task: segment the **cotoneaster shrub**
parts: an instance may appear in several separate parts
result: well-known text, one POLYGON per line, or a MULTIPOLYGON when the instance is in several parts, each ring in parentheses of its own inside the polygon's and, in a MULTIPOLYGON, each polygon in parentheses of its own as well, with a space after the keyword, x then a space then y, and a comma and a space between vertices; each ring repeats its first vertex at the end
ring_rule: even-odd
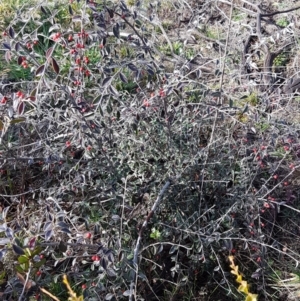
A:
MULTIPOLYGON (((4 267, 2 292, 5 298, 28 298, 33 294, 38 295, 41 287, 62 299, 69 296, 60 286, 62 274, 67 274, 78 291, 88 300, 120 300, 132 297, 148 300, 169 300, 176 297, 196 298, 206 288, 213 297, 217 283, 223 295, 223 291, 238 300, 239 296, 235 292, 235 279, 231 277, 227 257, 233 253, 240 269, 252 283, 252 291, 267 297, 266 278, 270 273, 269 259, 275 253, 299 261, 298 254, 289 248, 283 253, 279 233, 282 228, 277 217, 282 206, 293 206, 297 197, 297 178, 299 150, 298 125, 268 118, 271 107, 263 104, 262 96, 257 95, 255 102, 245 102, 254 92, 241 89, 236 94, 225 84, 226 93, 232 91, 232 98, 219 105, 220 91, 208 89, 208 78, 188 69, 185 54, 178 51, 171 69, 167 59, 174 59, 170 45, 166 40, 160 49, 156 44, 155 27, 160 27, 161 7, 157 4, 150 4, 146 7, 118 2, 76 1, 55 6, 44 1, 14 18, 4 32, 2 52, 11 76, 1 90, 1 192, 2 199, 0 257, 4 267), (170 178, 172 183, 158 209, 150 219, 142 238, 138 267, 133 264, 134 251, 140 230, 163 186, 170 178), (136 271, 138 276, 132 293, 131 287, 136 271), (159 50, 168 47, 168 56, 159 50), (15 278, 17 271, 22 277, 15 278)), ((295 108, 299 105, 292 99, 289 104, 295 108)), ((217 76, 225 70, 215 70, 217 76)))

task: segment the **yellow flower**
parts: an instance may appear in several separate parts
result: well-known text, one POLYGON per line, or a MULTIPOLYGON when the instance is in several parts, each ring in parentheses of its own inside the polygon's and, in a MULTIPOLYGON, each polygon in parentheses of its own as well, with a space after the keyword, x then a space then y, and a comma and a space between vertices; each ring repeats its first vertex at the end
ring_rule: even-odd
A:
POLYGON ((67 299, 70 301, 83 301, 83 296, 81 296, 77 297, 76 293, 73 291, 69 283, 66 275, 63 275, 63 282, 66 286, 70 297, 67 299))
POLYGON ((239 274, 238 270, 238 266, 230 265, 232 266, 230 266, 232 270, 231 271, 232 274, 237 275, 239 274))
POLYGON ((238 270, 238 266, 234 264, 233 256, 229 256, 228 259, 229 257, 231 272, 232 274, 236 275, 236 282, 240 284, 238 288, 238 291, 241 292, 246 295, 245 301, 257 301, 257 297, 258 295, 250 293, 249 290, 249 286, 247 282, 248 281, 243 280, 241 275, 238 270))
POLYGON ((242 292, 247 295, 249 294, 248 290, 248 286, 247 281, 243 280, 240 282, 242 284, 238 287, 238 291, 242 292))
POLYGON ((257 296, 259 295, 255 294, 249 293, 248 294, 245 300, 246 301, 257 301, 257 296))
POLYGON ((238 274, 236 278, 236 282, 238 283, 242 283, 243 279, 242 281, 242 275, 240 274, 238 274))

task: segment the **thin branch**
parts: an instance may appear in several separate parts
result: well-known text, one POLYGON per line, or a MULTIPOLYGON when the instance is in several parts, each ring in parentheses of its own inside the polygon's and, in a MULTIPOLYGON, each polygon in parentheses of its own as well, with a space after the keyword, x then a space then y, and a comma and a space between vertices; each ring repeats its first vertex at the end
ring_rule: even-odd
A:
MULTIPOLYGON (((138 267, 138 263, 139 251, 141 243, 143 233, 147 227, 148 223, 153 216, 157 208, 161 202, 162 198, 166 191, 169 187, 171 185, 172 181, 169 179, 163 187, 160 192, 157 198, 152 207, 150 212, 144 221, 139 232, 138 238, 136 244, 134 251, 133 265, 134 269, 134 274, 132 278, 130 286, 130 290, 129 301, 133 301, 133 295, 136 295, 136 291, 135 290, 137 282, 138 267)), ((135 297, 136 300, 136 296, 135 297)))
POLYGON ((289 9, 282 11, 276 11, 271 13, 261 14, 261 17, 269 17, 279 14, 291 12, 296 10, 300 9, 300 6, 297 6, 297 7, 289 9))
POLYGON ((31 263, 28 271, 26 274, 26 278, 23 284, 23 288, 20 296, 19 297, 18 301, 22 301, 23 300, 23 296, 26 290, 28 290, 29 278, 31 271, 31 263))
MULTIPOLYGON (((234 0, 232 0, 230 12, 229 21, 228 29, 227 34, 224 53, 224 58, 222 66, 220 82, 220 93, 222 93, 223 80, 224 76, 225 64, 225 60, 227 55, 228 47, 229 38, 231 26, 232 17, 234 4, 234 0)), ((220 103, 221 101, 221 96, 223 95, 220 95, 220 103)))
POLYGON ((124 216, 125 202, 126 195, 127 189, 127 185, 128 177, 126 177, 125 180, 124 191, 122 201, 122 208, 120 224, 120 228, 119 243, 119 249, 121 250, 122 245, 122 241, 121 239, 123 231, 123 220, 124 216))
POLYGON ((0 194, 0 197, 4 197, 9 198, 18 197, 28 194, 41 190, 39 188, 38 189, 32 190, 25 192, 19 194, 11 195, 0 194))

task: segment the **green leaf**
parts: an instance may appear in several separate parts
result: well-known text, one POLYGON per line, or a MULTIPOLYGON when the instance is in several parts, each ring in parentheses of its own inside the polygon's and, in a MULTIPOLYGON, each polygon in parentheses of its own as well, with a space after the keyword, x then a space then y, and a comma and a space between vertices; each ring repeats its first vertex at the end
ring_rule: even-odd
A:
POLYGON ((39 261, 34 263, 34 267, 37 268, 39 268, 45 264, 46 260, 44 257, 43 259, 39 261))
POLYGON ((14 252, 18 255, 24 255, 25 254, 24 250, 20 247, 14 244, 12 246, 14 252))
POLYGON ((36 76, 39 76, 43 74, 45 69, 45 65, 42 65, 38 67, 35 73, 36 76))
POLYGON ((26 121, 26 118, 17 118, 12 120, 11 119, 10 124, 15 124, 20 123, 26 121))
POLYGON ((60 70, 58 64, 54 58, 52 58, 52 66, 56 74, 58 74, 60 70))
POLYGON ((33 257, 40 254, 42 250, 42 247, 40 246, 39 246, 35 247, 35 249, 31 252, 31 256, 33 257))
POLYGON ((20 264, 20 266, 23 270, 23 271, 27 272, 29 268, 29 262, 24 262, 26 263, 20 264))
POLYGON ((51 47, 46 51, 46 58, 48 59, 52 56, 54 49, 55 48, 51 47))
POLYGON ((0 281, 4 279, 5 278, 5 274, 6 274, 4 270, 1 274, 0 272, 0 281))
POLYGON ((21 264, 23 264, 29 261, 29 259, 26 255, 22 255, 18 257, 18 262, 21 264))
POLYGON ((119 24, 118 23, 114 26, 113 27, 113 33, 115 36, 115 37, 119 38, 120 37, 119 24))
POLYGON ((247 104, 244 109, 242 113, 243 114, 247 112, 248 110, 248 104, 247 104))
POLYGON ((19 265, 16 265, 15 267, 16 271, 22 274, 24 273, 24 272, 23 268, 19 265))

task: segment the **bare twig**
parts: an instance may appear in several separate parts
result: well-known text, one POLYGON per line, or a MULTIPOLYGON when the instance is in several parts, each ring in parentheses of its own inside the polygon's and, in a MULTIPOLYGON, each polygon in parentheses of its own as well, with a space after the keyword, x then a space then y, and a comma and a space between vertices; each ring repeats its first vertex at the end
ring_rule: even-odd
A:
MULTIPOLYGON (((224 53, 224 57, 221 71, 220 86, 220 93, 222 94, 223 79, 224 77, 225 64, 225 60, 227 55, 228 47, 229 38, 231 26, 232 16, 234 4, 234 1, 232 1, 231 5, 229 21, 228 29, 227 34, 225 48, 224 53)), ((220 94, 220 103, 222 98, 221 97, 222 95, 221 96, 220 94)))
POLYGON ((34 189, 36 190, 32 190, 18 194, 10 195, 0 194, 0 197, 7 198, 11 198, 18 197, 28 194, 41 190, 39 189, 34 189))
POLYGON ((134 274, 131 281, 130 287, 130 291, 129 300, 131 301, 133 300, 133 296, 135 296, 135 301, 136 299, 136 289, 135 291, 136 286, 138 270, 138 263, 139 251, 143 234, 143 233, 147 226, 151 218, 154 214, 157 208, 161 202, 162 198, 166 191, 172 183, 171 179, 169 179, 163 187, 160 192, 157 198, 152 207, 150 212, 144 221, 139 232, 138 238, 136 244, 134 251, 133 265, 134 269, 134 274))
POLYGON ((122 242, 121 237, 122 237, 123 229, 123 220, 124 216, 125 202, 126 195, 127 189, 127 185, 128 177, 126 177, 125 180, 124 187, 124 191, 122 201, 122 208, 120 224, 120 228, 119 243, 119 247, 121 251, 122 242))
POLYGON ((26 278, 23 284, 23 288, 18 300, 18 301, 22 301, 23 300, 23 296, 25 292, 25 291, 29 289, 31 285, 29 285, 29 278, 31 271, 31 263, 28 270, 28 272, 26 274, 26 278))

